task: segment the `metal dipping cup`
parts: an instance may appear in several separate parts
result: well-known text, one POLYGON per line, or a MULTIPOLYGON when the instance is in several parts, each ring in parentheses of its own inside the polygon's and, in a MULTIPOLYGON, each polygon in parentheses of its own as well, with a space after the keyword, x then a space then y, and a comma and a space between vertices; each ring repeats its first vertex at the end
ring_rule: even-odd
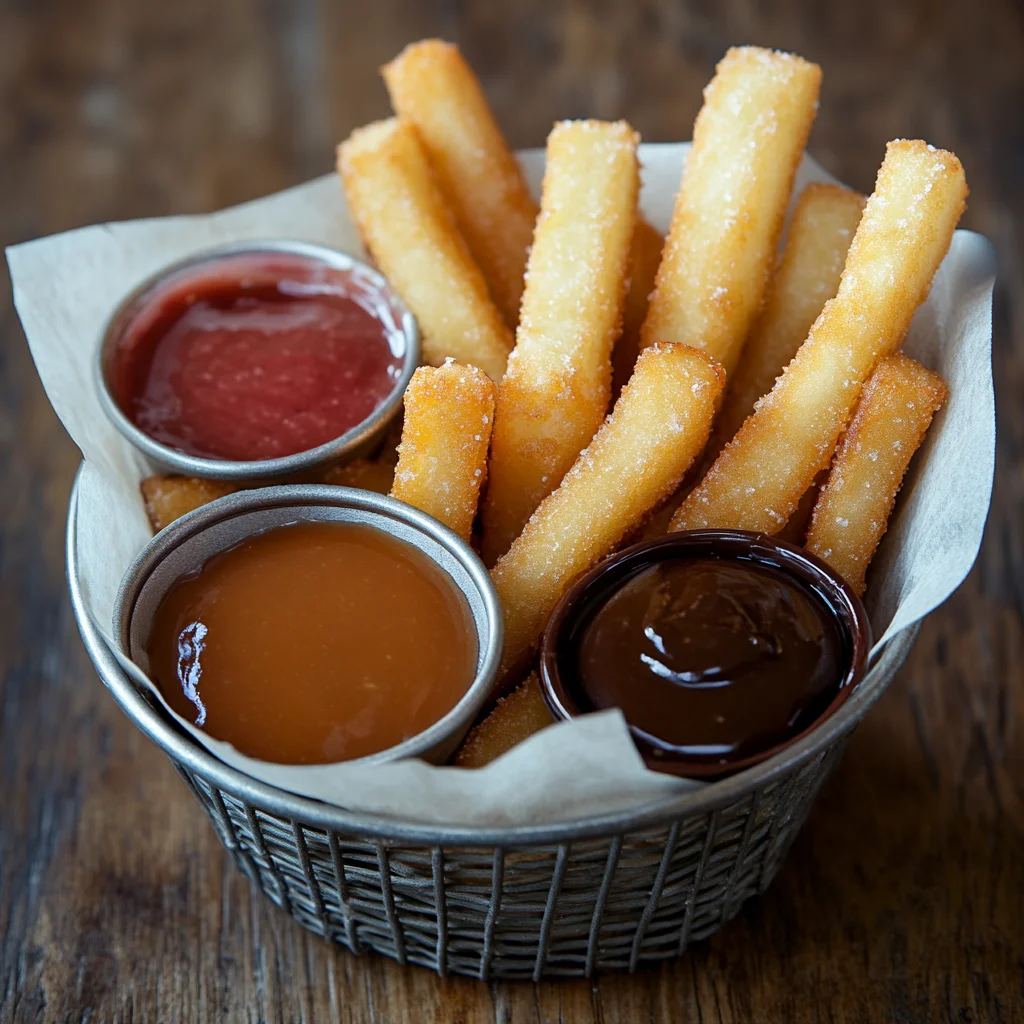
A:
POLYGON ((198 569, 207 559, 253 535, 294 522, 339 522, 368 526, 414 546, 443 570, 467 602, 475 631, 477 650, 476 673, 466 692, 453 709, 427 729, 393 747, 345 763, 374 764, 415 757, 436 763, 444 762, 465 735, 487 699, 499 665, 503 639, 503 619, 498 597, 484 564, 466 543, 435 519, 395 499, 362 490, 324 485, 286 485, 243 491, 221 498, 179 519, 155 536, 126 572, 117 595, 114 612, 114 642, 136 665, 147 666, 145 646, 154 614, 163 596, 180 576, 198 569))
POLYGON ((642 732, 630 725, 632 736, 649 769, 689 778, 720 778, 751 768, 781 753, 786 748, 809 735, 845 703, 865 677, 871 641, 870 622, 861 600, 835 570, 806 550, 766 535, 747 531, 710 529, 679 532, 634 545, 604 560, 579 579, 562 598, 549 620, 541 642, 539 671, 543 696, 555 719, 566 720, 588 712, 576 700, 572 683, 560 670, 572 661, 579 634, 598 607, 635 574, 665 559, 720 559, 778 570, 815 596, 836 621, 845 649, 846 665, 830 703, 808 727, 776 744, 724 765, 686 759, 685 755, 656 748, 642 732))
POLYGON ((121 302, 104 327, 95 361, 95 380, 102 407, 114 426, 159 468, 178 474, 221 480, 270 480, 300 477, 328 465, 369 453, 401 408, 403 394, 420 360, 420 338, 416 320, 382 275, 347 254, 319 245, 294 240, 244 241, 206 250, 166 267, 142 283, 121 302), (232 260, 276 254, 304 258, 342 276, 353 297, 365 296, 389 329, 401 334, 405 350, 401 369, 388 396, 371 415, 339 437, 306 451, 267 460, 240 461, 195 456, 156 441, 132 422, 119 405, 112 382, 116 350, 129 325, 165 293, 194 277, 198 282, 215 269, 225 276, 232 260))

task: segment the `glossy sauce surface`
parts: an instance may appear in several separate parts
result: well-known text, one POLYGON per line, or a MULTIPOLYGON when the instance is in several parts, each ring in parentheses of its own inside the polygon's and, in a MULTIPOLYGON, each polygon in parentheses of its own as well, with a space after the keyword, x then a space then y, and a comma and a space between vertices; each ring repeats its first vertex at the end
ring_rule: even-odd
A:
POLYGON ((304 523, 273 528, 209 558, 199 570, 175 582, 156 610, 147 645, 150 675, 174 710, 195 725, 251 756, 280 763, 305 764, 342 761, 379 752, 419 733, 449 712, 467 691, 475 675, 477 647, 470 609, 451 579, 419 550, 374 528, 342 523, 304 523))
POLYGON ((620 707, 646 754, 723 767, 769 748, 803 731, 828 707, 847 669, 849 657, 834 616, 819 596, 788 575, 765 566, 714 558, 670 558, 641 569, 601 603, 577 633, 575 697, 583 710, 620 707))
POLYGON ((115 399, 126 416, 151 438, 188 454, 239 461, 278 458, 314 448, 335 439, 370 416, 390 394, 401 372, 406 345, 401 331, 388 320, 386 307, 364 286, 353 289, 351 275, 310 258, 281 252, 229 256, 177 273, 156 288, 127 325, 114 352, 111 378, 115 399))

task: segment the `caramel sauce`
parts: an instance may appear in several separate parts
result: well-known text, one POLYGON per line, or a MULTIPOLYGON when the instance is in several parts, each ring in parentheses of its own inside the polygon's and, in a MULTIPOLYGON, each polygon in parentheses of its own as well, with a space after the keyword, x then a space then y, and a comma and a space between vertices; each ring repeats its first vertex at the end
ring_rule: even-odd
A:
POLYGON ((832 611, 814 591, 789 575, 762 565, 712 558, 672 558, 642 567, 601 603, 576 633, 575 697, 584 711, 619 706, 645 753, 656 758, 680 758, 692 763, 726 766, 779 744, 803 731, 829 706, 841 683, 850 656, 832 611))
POLYGON ((156 609, 147 645, 150 673, 171 707, 185 719, 250 756, 278 763, 311 764, 349 760, 382 751, 418 734, 449 712, 467 691, 474 677, 477 655, 475 632, 467 603, 451 579, 417 548, 375 529, 346 523, 304 522, 271 529, 210 557, 199 570, 176 581, 156 609))

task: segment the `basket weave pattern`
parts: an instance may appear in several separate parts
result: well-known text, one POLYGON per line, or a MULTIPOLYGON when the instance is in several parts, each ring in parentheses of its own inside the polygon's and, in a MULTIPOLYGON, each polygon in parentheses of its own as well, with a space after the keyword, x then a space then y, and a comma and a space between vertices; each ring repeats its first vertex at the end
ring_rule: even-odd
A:
POLYGON ((679 956, 690 942, 709 937, 738 912, 742 902, 763 890, 773 878, 820 788, 841 755, 842 739, 809 760, 727 806, 619 835, 548 845, 489 847, 402 845, 309 826, 262 811, 179 766, 175 765, 210 816, 219 835, 242 871, 273 901, 305 927, 358 953, 373 949, 400 961, 483 979, 589 975, 604 969, 634 969, 641 962, 679 956))

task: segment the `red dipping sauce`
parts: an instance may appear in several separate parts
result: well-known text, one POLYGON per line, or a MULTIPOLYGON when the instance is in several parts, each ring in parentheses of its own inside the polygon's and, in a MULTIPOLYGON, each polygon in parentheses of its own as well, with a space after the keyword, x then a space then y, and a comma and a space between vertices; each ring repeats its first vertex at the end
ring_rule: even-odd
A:
POLYGON ((284 252, 268 251, 226 255, 177 271, 145 293, 126 322, 112 354, 108 379, 116 402, 130 421, 155 441, 193 456, 236 461, 270 460, 300 453, 337 439, 372 415, 390 397, 403 370, 407 341, 394 312, 377 288, 356 270, 339 269, 313 257, 284 252))

